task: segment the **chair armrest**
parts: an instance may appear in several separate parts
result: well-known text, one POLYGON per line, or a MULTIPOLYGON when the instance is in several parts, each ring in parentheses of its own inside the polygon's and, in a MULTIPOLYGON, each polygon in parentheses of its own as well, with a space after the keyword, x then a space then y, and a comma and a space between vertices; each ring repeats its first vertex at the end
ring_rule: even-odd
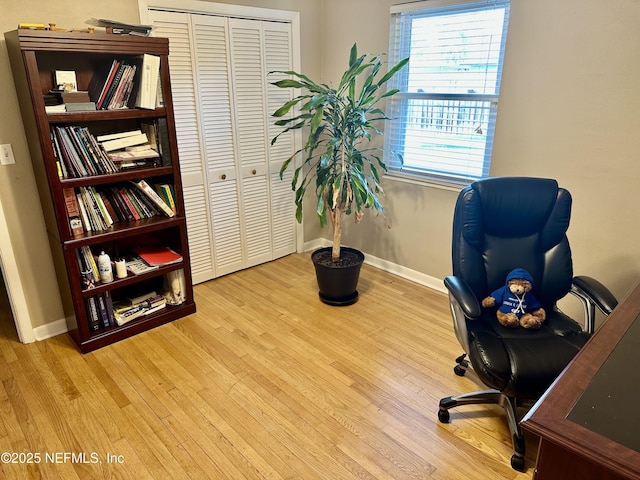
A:
POLYGON ((601 283, 593 278, 588 276, 577 276, 573 278, 572 291, 575 295, 583 296, 591 303, 593 304, 606 315, 609 315, 618 304, 616 297, 610 292, 610 290, 601 283))
POLYGON ((444 280, 445 287, 448 289, 449 293, 455 300, 467 319, 476 319, 480 317, 482 310, 479 302, 471 289, 466 282, 460 278, 455 276, 447 276, 444 280))
POLYGON ((602 284, 591 277, 585 276, 577 276, 573 278, 570 293, 577 297, 581 301, 584 311, 584 330, 590 333, 594 333, 595 329, 595 309, 596 307, 604 314, 608 316, 618 304, 617 300, 613 294, 602 284))

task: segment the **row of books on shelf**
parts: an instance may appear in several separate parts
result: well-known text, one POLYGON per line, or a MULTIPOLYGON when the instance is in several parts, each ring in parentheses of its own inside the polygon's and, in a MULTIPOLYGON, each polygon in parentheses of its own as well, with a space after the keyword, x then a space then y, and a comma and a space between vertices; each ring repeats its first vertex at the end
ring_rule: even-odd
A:
POLYGON ((125 183, 97 187, 93 186, 62 189, 63 193, 69 222, 73 236, 92 231, 98 232, 106 230, 116 223, 121 222, 139 220, 161 215, 169 217, 175 216, 176 208, 174 199, 173 186, 168 184, 159 184, 152 187, 144 179, 125 183))
POLYGON ((61 126, 53 127, 51 133, 52 148, 55 155, 59 178, 65 179, 117 173, 131 168, 160 166, 161 157, 160 151, 163 147, 159 141, 161 137, 156 122, 142 124, 140 129, 95 136, 91 133, 87 127, 75 126, 61 126))
POLYGON ((96 109, 105 109, 110 110, 115 109, 128 108, 129 102, 133 91, 135 74, 138 66, 134 64, 128 64, 123 61, 114 59, 104 81, 100 76, 95 76, 90 86, 91 97, 93 98, 96 104, 96 109))
MULTIPOLYGON (((125 264, 127 274, 140 275, 154 271, 158 269, 162 266, 173 265, 183 261, 183 256, 166 246, 153 247, 149 246, 141 246, 133 249, 131 253, 123 257, 125 264)), ((100 283, 100 273, 98 267, 98 258, 87 244, 75 250, 76 259, 78 263, 82 276, 82 286, 84 290, 93 288, 100 283)))
POLYGON ((117 173, 119 170, 100 145, 97 140, 89 131, 87 127, 71 126, 53 127, 51 134, 51 140, 60 178, 73 178, 110 173, 117 173))
POLYGON ((109 110, 133 107, 151 109, 156 108, 160 76, 160 56, 145 54, 140 57, 129 59, 114 59, 108 68, 98 69, 91 81, 88 90, 90 98, 95 101, 97 110, 103 109, 109 110))
POLYGON ((103 67, 97 69, 86 90, 78 90, 75 70, 53 70, 53 83, 55 87, 45 95, 45 109, 47 113, 54 113, 99 110, 112 110, 134 108, 155 109, 157 105, 162 103, 160 83, 160 57, 148 54, 126 59, 113 59, 110 64, 106 62, 103 67))
POLYGON ((106 292, 86 298, 87 317, 90 330, 95 331, 116 326, 121 326, 137 318, 151 314, 166 308, 167 301, 164 295, 151 291, 137 297, 113 302, 110 292, 106 292))

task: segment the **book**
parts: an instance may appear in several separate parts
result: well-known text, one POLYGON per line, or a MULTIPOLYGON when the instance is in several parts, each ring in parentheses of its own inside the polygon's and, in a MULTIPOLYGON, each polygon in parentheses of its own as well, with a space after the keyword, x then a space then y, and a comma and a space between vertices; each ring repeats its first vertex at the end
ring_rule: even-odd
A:
POLYGON ((74 235, 78 235, 83 233, 84 231, 81 218, 80 217, 80 211, 75 192, 73 188, 64 188, 63 193, 71 230, 74 235))
POLYGON ((65 111, 68 112, 93 111, 97 110, 95 102, 89 102, 81 102, 65 103, 65 111))
POLYGON ((89 220, 87 211, 79 193, 77 194, 76 195, 77 203, 79 207, 80 213, 80 217, 82 221, 85 230, 89 232, 90 231, 92 231, 92 226, 90 221, 89 220))
POLYGON ((111 66, 107 68, 103 67, 96 70, 96 72, 91 80, 88 91, 91 100, 96 102, 96 108, 101 110, 107 93, 118 69, 120 64, 119 60, 114 59, 111 64, 111 66))
POLYGON ((113 300, 112 299, 111 294, 109 291, 105 291, 103 295, 104 295, 104 298, 108 317, 109 325, 112 326, 116 325, 114 314, 113 300))
POLYGON ((160 70, 160 57, 158 56, 147 54, 143 54, 139 88, 135 106, 139 108, 152 109, 156 109, 158 81, 160 70))
POLYGON ((176 213, 176 207, 174 199, 172 190, 172 186, 168 184, 159 184, 155 186, 158 193, 165 201, 167 203, 174 213, 176 213))
POLYGON ((114 318, 117 325, 121 326, 143 315, 144 315, 145 308, 140 305, 137 306, 121 308, 114 308, 114 318))
POLYGON ((153 159, 138 159, 136 160, 123 160, 118 163, 120 171, 125 171, 131 169, 140 168, 142 167, 147 168, 157 166, 156 162, 153 161, 153 159))
POLYGON ((137 187, 151 199, 161 210, 165 214, 170 217, 176 216, 174 212, 167 204, 154 190, 151 186, 147 184, 145 180, 141 180, 137 182, 133 181, 132 183, 137 187))
POLYGON ((89 246, 85 245, 80 248, 80 255, 86 268, 85 272, 89 274, 92 281, 96 283, 99 282, 99 273, 95 259, 91 251, 89 246))
POLYGON ((72 167, 73 171, 75 171, 78 177, 85 177, 91 174, 87 169, 76 148, 74 143, 74 139, 70 134, 70 127, 54 127, 54 132, 59 138, 59 143, 61 147, 62 154, 68 161, 72 167))
POLYGON ((109 322, 109 318, 105 301, 104 296, 98 294, 97 298, 98 308, 102 324, 106 329, 110 326, 109 322))
POLYGON ((150 148, 139 150, 121 150, 109 153, 110 159, 115 162, 131 161, 144 159, 148 159, 159 158, 159 154, 154 150, 150 148))
POLYGON ((161 294, 157 294, 155 295, 147 298, 141 302, 140 303, 144 304, 146 308, 151 308, 151 309, 155 308, 159 306, 166 305, 166 298, 161 294))
POLYGON ((134 220, 140 220, 140 215, 137 208, 135 207, 129 194, 126 189, 120 188, 118 192, 122 200, 133 217, 134 220))
POLYGON ((128 146, 130 146, 148 143, 148 139, 145 133, 135 135, 127 136, 110 140, 99 142, 106 152, 110 152, 116 150, 123 149, 128 146))
POLYGON ((125 70, 126 65, 121 62, 118 67, 116 71, 112 81, 108 89, 105 94, 101 107, 103 109, 108 109, 110 103, 119 85, 125 70))
POLYGON ((157 296, 157 292, 152 290, 136 296, 127 298, 125 302, 133 306, 141 304, 145 304, 148 300, 157 296))
POLYGON ((127 131, 101 135, 95 137, 98 142, 103 142, 116 139, 133 136, 140 135, 143 133, 139 128, 135 130, 127 131))
POLYGON ((87 318, 89 325, 90 330, 96 331, 100 328, 101 320, 99 315, 95 297, 90 297, 86 299, 87 311, 87 318))
POLYGON ((88 91, 62 91, 61 96, 62 102, 66 104, 73 103, 85 103, 91 101, 89 95, 88 91))
POLYGON ((153 271, 158 269, 160 266, 152 266, 148 264, 140 257, 136 256, 133 256, 126 260, 126 266, 128 270, 135 275, 139 275, 153 271))
POLYGON ((156 312, 165 308, 166 308, 166 303, 153 307, 147 308, 146 307, 143 313, 145 316, 156 312))
POLYGON ((63 102, 62 104, 52 105, 46 105, 45 108, 45 112, 48 114, 62 113, 66 112, 66 106, 63 102))
POLYGON ((183 257, 169 247, 147 247, 138 247, 133 249, 134 253, 144 260, 148 265, 155 266, 163 266, 178 263, 182 261, 183 257))
POLYGON ((137 65, 125 65, 125 69, 119 85, 110 102, 107 108, 110 109, 116 109, 129 108, 129 102, 130 96, 133 90, 135 74, 137 69, 137 65))

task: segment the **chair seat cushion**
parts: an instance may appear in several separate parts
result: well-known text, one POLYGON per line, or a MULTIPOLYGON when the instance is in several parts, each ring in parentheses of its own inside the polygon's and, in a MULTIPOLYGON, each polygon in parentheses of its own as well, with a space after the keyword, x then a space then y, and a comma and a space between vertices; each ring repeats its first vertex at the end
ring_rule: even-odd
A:
POLYGON ((523 399, 534 399, 540 396, 557 377, 590 337, 576 322, 559 312, 551 311, 547 313, 547 319, 539 329, 509 328, 499 324, 493 311, 488 311, 479 319, 467 322, 470 337, 469 356, 475 372, 485 384, 500 391, 509 396, 513 396, 523 399))

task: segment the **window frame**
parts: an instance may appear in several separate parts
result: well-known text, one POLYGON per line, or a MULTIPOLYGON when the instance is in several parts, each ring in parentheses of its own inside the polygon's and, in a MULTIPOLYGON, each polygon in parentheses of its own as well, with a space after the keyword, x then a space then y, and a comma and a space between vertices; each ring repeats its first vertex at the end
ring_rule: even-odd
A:
POLYGON ((396 179, 434 184, 449 187, 458 187, 489 176, 496 123, 505 48, 508 32, 510 0, 429 0, 391 6, 390 20, 389 63, 394 64, 401 59, 411 55, 411 39, 402 28, 411 30, 411 23, 415 17, 433 16, 499 8, 504 9, 503 26, 499 56, 495 93, 453 93, 445 91, 427 92, 408 92, 410 67, 402 70, 389 84, 389 88, 399 88, 399 92, 389 99, 386 109, 390 119, 386 122, 384 139, 385 153, 385 161, 388 167, 387 175, 396 179), (483 157, 480 175, 474 175, 468 171, 461 174, 452 174, 441 170, 425 168, 403 164, 406 132, 409 118, 407 113, 410 100, 427 101, 435 100, 446 101, 486 102, 488 113, 483 157))

